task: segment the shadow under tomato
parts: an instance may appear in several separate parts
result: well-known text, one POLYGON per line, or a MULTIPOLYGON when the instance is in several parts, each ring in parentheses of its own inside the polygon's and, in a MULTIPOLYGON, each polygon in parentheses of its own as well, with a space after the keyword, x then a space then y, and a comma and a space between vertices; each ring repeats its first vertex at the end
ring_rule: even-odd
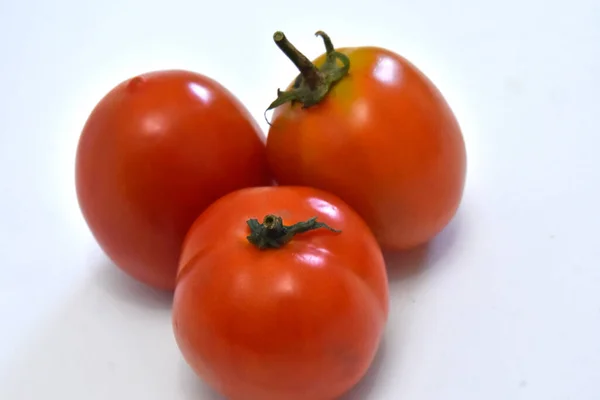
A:
POLYGON ((394 252, 385 252, 384 255, 388 272, 388 279, 392 282, 407 279, 420 274, 430 268, 437 267, 443 259, 450 251, 457 241, 460 233, 460 227, 461 221, 460 214, 456 214, 458 215, 447 225, 445 229, 430 241, 424 244, 409 250, 394 252))
POLYGON ((200 399, 207 400, 227 400, 227 399, 214 391, 197 376, 186 362, 182 359, 179 365, 179 374, 181 381, 180 387, 182 388, 183 396, 182 400, 196 400, 200 399))
POLYGON ((106 256, 101 257, 100 265, 96 266, 97 274, 95 277, 95 281, 98 286, 112 297, 148 308, 167 309, 171 309, 173 297, 173 293, 171 292, 155 289, 135 280, 117 267, 106 256))
POLYGON ((384 336, 377 353, 369 369, 364 377, 357 384, 353 389, 338 399, 339 400, 364 400, 368 399, 373 389, 376 387, 380 371, 381 371, 383 366, 386 352, 386 340, 384 336))
POLYGON ((427 268, 428 254, 430 243, 425 244, 409 250, 400 252, 385 252, 384 256, 387 268, 388 278, 391 281, 402 280, 420 273, 427 268))

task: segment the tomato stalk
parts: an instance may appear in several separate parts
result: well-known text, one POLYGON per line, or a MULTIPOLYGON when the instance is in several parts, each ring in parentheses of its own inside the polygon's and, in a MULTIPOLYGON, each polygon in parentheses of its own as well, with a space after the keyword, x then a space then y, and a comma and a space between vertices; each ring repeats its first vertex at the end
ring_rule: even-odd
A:
POLYGON ((317 222, 317 217, 288 226, 284 225, 281 217, 270 214, 264 217, 262 225, 257 219, 251 219, 247 220, 247 224, 251 232, 247 239, 251 243, 261 250, 272 248, 279 248, 289 242, 295 235, 317 229, 323 228, 339 234, 341 231, 333 228, 322 222, 317 222))
POLYGON ((303 104, 303 108, 307 108, 317 104, 327 95, 333 85, 344 77, 348 73, 350 66, 350 60, 346 55, 336 51, 329 36, 322 31, 315 32, 315 35, 322 38, 326 49, 326 60, 323 65, 319 68, 313 64, 310 60, 290 43, 283 32, 278 31, 274 34, 273 38, 276 44, 291 61, 293 62, 300 72, 300 74, 296 79, 293 86, 290 90, 286 91, 277 90, 277 99, 270 104, 266 111, 270 110, 288 102, 299 102, 303 104), (338 59, 343 65, 338 65, 338 59))

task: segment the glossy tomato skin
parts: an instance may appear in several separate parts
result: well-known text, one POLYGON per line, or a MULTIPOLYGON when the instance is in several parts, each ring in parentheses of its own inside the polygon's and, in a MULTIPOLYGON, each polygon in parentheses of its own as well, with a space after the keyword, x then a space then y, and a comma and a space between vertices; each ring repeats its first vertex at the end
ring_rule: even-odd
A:
POLYGON ((99 245, 117 266, 136 279, 156 288, 174 290, 178 259, 183 238, 196 217, 217 198, 237 189, 268 184, 270 180, 266 163, 264 140, 256 124, 241 104, 227 89, 208 77, 188 71, 168 70, 152 72, 135 77, 116 86, 94 108, 81 133, 76 156, 76 186, 79 203, 84 217, 99 245))
MULTIPOLYGON (((356 210, 366 220, 384 249, 397 250, 408 249, 427 242, 444 228, 454 216, 462 197, 466 172, 466 153, 462 133, 453 113, 439 91, 428 78, 406 59, 388 50, 374 47, 336 49, 350 58, 350 73, 336 84, 322 102, 304 110, 301 104, 279 106, 274 112, 267 140, 267 152, 269 163, 277 181, 283 185, 307 185, 326 190, 339 196, 356 210)), ((324 60, 322 56, 314 62, 320 66, 324 60)))
POLYGON ((387 276, 381 251, 372 233, 362 219, 347 205, 335 196, 312 188, 286 187, 243 189, 223 197, 207 209, 196 221, 188 233, 183 247, 173 309, 173 321, 176 340, 187 362, 214 389, 232 400, 331 400, 349 390, 365 373, 372 361, 380 342, 388 314, 387 276), (337 233, 321 229, 300 234, 279 249, 260 250, 246 240, 249 230, 245 222, 252 217, 260 220, 267 214, 280 215, 287 226, 313 217, 341 231, 337 233))

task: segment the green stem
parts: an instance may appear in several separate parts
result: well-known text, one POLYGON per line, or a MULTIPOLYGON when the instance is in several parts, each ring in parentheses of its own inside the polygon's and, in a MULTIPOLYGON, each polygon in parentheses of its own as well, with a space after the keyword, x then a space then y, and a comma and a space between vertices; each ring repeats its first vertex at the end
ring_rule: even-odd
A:
POLYGON ((264 217, 262 225, 257 219, 251 219, 247 220, 247 224, 250 230, 250 235, 247 236, 247 240, 261 250, 272 248, 279 248, 289 242, 295 235, 321 228, 329 230, 336 233, 342 232, 335 229, 322 222, 317 222, 317 217, 288 226, 284 225, 281 217, 270 214, 264 217))
POLYGON ((326 50, 326 52, 328 55, 334 52, 335 51, 334 47, 330 38, 325 32, 321 31, 317 31, 314 35, 320 37, 323 39, 326 50))
POLYGON ((276 44, 283 53, 291 60, 301 73, 305 80, 308 86, 312 89, 316 88, 317 85, 322 84, 324 78, 315 65, 291 43, 288 40, 283 32, 279 31, 274 34, 273 38, 276 44))
POLYGON ((322 38, 326 49, 326 60, 321 68, 317 68, 310 60, 288 41, 283 32, 278 31, 273 36, 275 43, 294 64, 301 73, 296 79, 292 88, 288 91, 282 91, 278 90, 278 98, 270 104, 267 111, 277 107, 288 102, 300 102, 306 108, 316 105, 324 99, 336 82, 340 81, 343 77, 347 75, 350 68, 350 59, 344 54, 336 51, 329 36, 322 31, 318 31, 315 35, 322 38), (338 59, 342 65, 338 65, 338 59))

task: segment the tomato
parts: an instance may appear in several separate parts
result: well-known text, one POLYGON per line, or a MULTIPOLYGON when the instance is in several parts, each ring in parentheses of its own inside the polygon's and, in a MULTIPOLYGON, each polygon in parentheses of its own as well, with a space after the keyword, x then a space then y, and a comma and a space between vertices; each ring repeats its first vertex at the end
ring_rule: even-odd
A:
POLYGON ((267 187, 245 189, 226 195, 207 209, 192 226, 184 242, 173 306, 173 323, 176 340, 186 361, 212 388, 232 400, 329 400, 341 395, 358 382, 371 364, 380 342, 388 314, 387 275, 381 251, 372 233, 362 218, 336 196, 313 188, 291 187, 267 187))
POLYGON ((327 52, 312 63, 289 43, 281 31, 274 36, 276 42, 303 72, 287 92, 280 92, 278 98, 268 109, 275 108, 267 140, 267 155, 271 170, 280 184, 313 186, 336 194, 356 210, 368 222, 383 249, 404 250, 427 242, 443 229, 455 215, 462 198, 466 174, 466 152, 462 133, 453 112, 439 91, 429 79, 405 58, 386 49, 374 47, 334 48, 329 37, 322 32, 316 33, 324 38, 327 52))
POLYGON ((181 245, 186 232, 200 213, 215 200, 231 191, 246 187, 267 185, 271 182, 266 161, 264 139, 256 123, 241 104, 227 89, 208 77, 188 71, 168 70, 150 72, 125 81, 113 88, 94 108, 83 129, 78 145, 76 159, 76 186, 79 203, 84 217, 97 242, 117 266, 139 281, 158 288, 170 290, 174 288, 181 245))

